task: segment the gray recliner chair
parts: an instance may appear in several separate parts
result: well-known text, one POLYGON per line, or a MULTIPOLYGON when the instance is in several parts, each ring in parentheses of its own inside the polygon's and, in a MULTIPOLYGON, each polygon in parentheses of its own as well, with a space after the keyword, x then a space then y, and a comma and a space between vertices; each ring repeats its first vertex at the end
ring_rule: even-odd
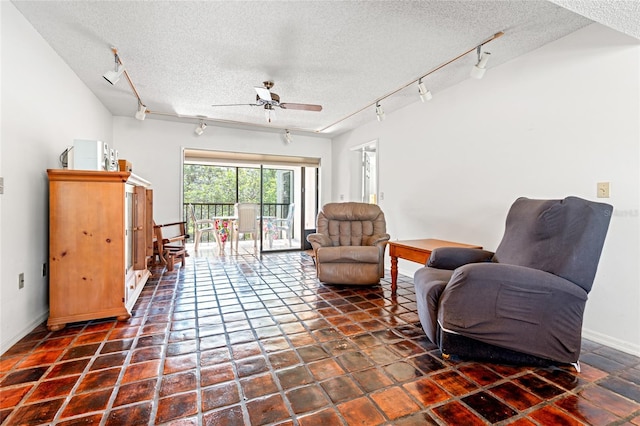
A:
POLYGON ((482 360, 520 364, 547 365, 558 363, 574 364, 578 361, 581 345, 581 333, 584 308, 593 283, 612 213, 612 206, 567 196, 564 200, 536 200, 520 198, 515 201, 507 216, 504 236, 495 253, 477 249, 443 248, 434 250, 425 267, 415 272, 414 279, 420 322, 430 340, 439 346, 445 358, 451 355, 482 360))
POLYGON ((317 232, 307 236, 307 240, 312 246, 315 258, 318 279, 323 282, 333 284, 376 284, 384 274, 384 255, 386 244, 390 237, 386 232, 386 223, 384 214, 378 205, 353 202, 331 203, 324 205, 318 214, 316 224, 317 232))

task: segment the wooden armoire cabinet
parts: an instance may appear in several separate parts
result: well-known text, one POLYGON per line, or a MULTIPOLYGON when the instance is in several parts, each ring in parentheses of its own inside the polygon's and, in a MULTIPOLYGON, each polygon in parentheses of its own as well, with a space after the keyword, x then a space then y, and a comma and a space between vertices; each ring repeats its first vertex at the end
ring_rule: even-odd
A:
POLYGON ((153 250, 153 195, 149 182, 129 172, 116 172, 51 169, 47 171, 49 180, 49 290, 50 311, 47 325, 50 330, 60 330, 68 323, 110 317, 125 320, 129 318, 134 304, 150 275, 147 264, 153 250))

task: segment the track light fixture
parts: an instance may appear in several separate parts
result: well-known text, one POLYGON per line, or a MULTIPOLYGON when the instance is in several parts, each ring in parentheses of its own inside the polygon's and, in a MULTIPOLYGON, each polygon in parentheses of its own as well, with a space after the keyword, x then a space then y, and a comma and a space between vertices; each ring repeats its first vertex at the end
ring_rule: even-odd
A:
POLYGON ((207 126, 205 122, 201 120, 198 126, 194 131, 197 136, 201 136, 204 132, 207 126))
POLYGON ((486 64, 491 54, 490 52, 486 52, 482 53, 481 50, 482 46, 481 45, 477 47, 477 51, 478 61, 476 65, 472 69, 470 74, 471 78, 482 79, 486 71, 486 64))
POLYGON ((287 144, 291 144, 293 142, 293 138, 289 130, 285 128, 284 139, 287 144))
POLYGON ((268 123, 271 123, 276 117, 276 113, 273 105, 267 104, 265 105, 264 106, 265 114, 265 118, 268 123))
POLYGON ((109 70, 103 74, 103 78, 111 84, 114 85, 118 82, 121 76, 125 69, 120 61, 116 52, 114 50, 114 57, 115 65, 114 70, 109 70))
POLYGON ((377 120, 379 121, 383 121, 385 117, 385 114, 383 109, 380 105, 378 101, 376 104, 375 112, 376 111, 377 120))
POLYGON ((433 96, 432 96, 431 92, 427 89, 425 85, 422 81, 422 79, 419 79, 418 86, 418 90, 420 97, 421 101, 423 102, 431 100, 433 96))
POLYGON ((135 118, 138 120, 142 121, 145 119, 147 110, 146 111, 146 106, 139 102, 138 107, 138 109, 135 114, 135 118))

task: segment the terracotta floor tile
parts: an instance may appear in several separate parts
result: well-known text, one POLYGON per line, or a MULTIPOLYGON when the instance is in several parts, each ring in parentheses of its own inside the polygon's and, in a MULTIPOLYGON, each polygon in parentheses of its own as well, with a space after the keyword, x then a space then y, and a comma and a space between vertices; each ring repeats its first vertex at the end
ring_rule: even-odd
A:
POLYGON ((403 382, 411 380, 422 376, 422 373, 411 364, 410 362, 400 361, 395 363, 388 365, 383 368, 385 372, 397 382, 403 382))
POLYGON ((0 383, 0 387, 4 387, 31 382, 37 381, 43 376, 47 369, 47 367, 36 367, 23 370, 19 370, 8 374, 0 383))
MULTIPOLYGON (((130 426, 139 425, 141 426, 149 424, 152 410, 152 406, 150 402, 147 402, 121 408, 117 408, 110 411, 107 416, 105 426, 117 426, 126 425, 130 426)), ((87 423, 91 425, 96 423, 87 423)))
POLYGON ((272 253, 257 256, 249 251, 218 258, 195 253, 171 273, 155 267, 127 322, 111 318, 70 324, 60 331, 50 332, 42 323, 0 357, 0 424, 67 426, 98 424, 113 426, 157 424, 179 426, 264 424, 282 426, 381 424, 387 426, 496 424, 523 426, 550 424, 640 424, 640 358, 584 339, 580 374, 568 366, 542 368, 484 363, 456 359, 444 360, 438 348, 424 335, 416 312, 417 306, 412 277, 399 276, 397 295, 390 295, 388 273, 378 286, 335 286, 318 283, 313 262, 306 252, 272 253))
MULTIPOLYGON (((22 399, 34 386, 30 384, 28 385, 18 386, 8 389, 4 389, 0 390, 0 410, 13 407, 17 405, 22 399)), ((45 396, 46 398, 50 398, 49 393, 49 389, 47 389, 38 393, 45 396)), ((32 403, 33 402, 44 398, 42 396, 30 397, 32 403)), ((60 384, 63 389, 65 384, 60 384)), ((64 390, 59 393, 65 394, 64 390)), ((75 383, 75 378, 72 382, 75 383)))
POLYGON ((492 384, 502 379, 502 377, 498 375, 491 370, 487 368, 480 364, 473 364, 471 365, 467 365, 461 366, 458 370, 481 386, 484 386, 492 384))
POLYGON ((599 382, 599 385, 614 392, 638 403, 640 403, 640 385, 623 379, 619 377, 609 377, 599 382))
POLYGON ((156 418, 156 423, 163 423, 183 417, 187 417, 197 413, 198 412, 197 395, 194 391, 190 393, 179 394, 164 398, 159 399, 158 404, 158 408, 156 418))
POLYGON ((201 368, 200 372, 200 376, 201 386, 205 387, 211 385, 235 379, 235 375, 231 363, 225 363, 223 364, 216 365, 209 367, 201 368))
POLYGON ((249 414, 251 425, 261 425, 273 423, 284 420, 290 417, 289 413, 280 394, 257 399, 247 402, 247 407, 249 414))
POLYGON ((10 420, 11 424, 20 425, 28 425, 45 424, 51 422, 54 417, 64 402, 64 398, 58 399, 50 400, 28 405, 23 405, 17 408, 11 415, 10 420))
POLYGON ((35 351, 53 351, 57 350, 66 349, 70 345, 72 341, 76 338, 72 336, 67 336, 69 337, 65 337, 49 339, 44 340, 42 343, 35 348, 35 351))
POLYGON ((121 353, 112 353, 107 355, 103 355, 96 358, 91 365, 90 370, 99 370, 109 368, 116 367, 124 365, 127 357, 127 352, 121 353))
POLYGON ((589 386, 578 392, 578 396, 587 400, 596 406, 609 411, 621 417, 626 417, 635 411, 640 408, 638 404, 609 390, 599 386, 589 386))
POLYGON ((322 387, 329 396, 331 400, 335 403, 343 402, 349 399, 353 399, 359 396, 363 393, 354 381, 349 376, 340 376, 325 381, 321 383, 322 387))
POLYGON ((268 371, 268 366, 265 357, 261 356, 251 358, 243 359, 236 362, 237 373, 239 377, 247 377, 256 374, 262 373, 268 371))
POLYGON ((119 377, 121 370, 120 368, 113 368, 91 372, 85 375, 76 389, 77 392, 83 392, 96 390, 114 386, 119 377))
POLYGON ((464 426, 486 425, 483 420, 457 401, 453 401, 432 409, 433 412, 448 425, 466 425, 464 426))
MULTIPOLYGON (((179 356, 169 357, 165 359, 163 374, 171 374, 177 372, 189 370, 197 367, 198 361, 196 354, 190 354, 188 355, 183 355, 179 356)), ((159 365, 159 362, 151 361, 135 365, 145 364, 139 368, 147 368, 152 369, 156 363, 159 365)))
POLYGON ((43 365, 51 364, 63 353, 63 349, 58 349, 54 350, 35 352, 25 358, 17 364, 17 368, 22 369, 43 365))
POLYGON ((147 401, 150 401, 154 399, 156 391, 156 380, 155 378, 123 385, 119 387, 117 395, 114 402, 114 407, 147 401))
POLYGON ((300 386, 311 383, 313 380, 311 376, 308 372, 305 366, 298 366, 278 371, 276 374, 279 381, 283 389, 289 389, 295 387, 300 386))
POLYGON ((330 356, 327 352, 322 346, 318 345, 314 345, 312 346, 308 346, 302 347, 297 349, 298 354, 303 361, 304 362, 308 363, 329 357, 330 356))
POLYGON ((557 396, 563 393, 563 390, 556 386, 555 386, 532 374, 527 374, 517 378, 513 381, 522 386, 526 388, 538 396, 544 399, 549 399, 553 397, 557 396))
POLYGON ((426 407, 446 400, 450 398, 450 396, 429 378, 423 378, 403 385, 403 388, 409 392, 416 399, 426 407))
POLYGON ((338 376, 345 373, 341 366, 332 358, 318 361, 308 364, 308 368, 315 379, 319 381, 330 378, 338 376))
POLYGON ((556 401, 555 404, 563 409, 576 418, 590 425, 608 425, 619 419, 615 415, 605 410, 600 409, 586 400, 577 396, 571 395, 567 397, 556 401))
POLYGON ((495 423, 503 421, 516 415, 516 411, 498 400, 487 392, 478 392, 462 398, 462 401, 477 412, 483 417, 491 423, 495 423))
POLYGON ((203 416, 203 426, 245 426, 244 414, 241 406, 233 406, 231 407, 207 413, 203 416))
POLYGON ((188 371, 166 376, 163 376, 160 386, 160 391, 159 396, 162 398, 175 394, 195 390, 197 386, 197 379, 195 371, 188 371))
POLYGON ((393 382, 388 376, 381 371, 376 368, 369 369, 353 373, 353 376, 361 387, 367 392, 371 392, 385 387, 391 385, 393 382))
POLYGON ((459 396, 467 394, 473 390, 477 389, 477 385, 468 380, 462 375, 455 371, 445 371, 431 376, 431 379, 437 383, 449 393, 455 396, 459 396))
POLYGON ((371 397, 380 409, 392 420, 414 413, 420 410, 420 408, 402 388, 397 387, 393 387, 380 391, 371 394, 371 397))
POLYGON ((552 405, 548 405, 529 413, 528 416, 538 422, 545 425, 557 425, 578 426, 582 425, 582 423, 568 414, 567 414, 558 408, 552 405))
POLYGON ((74 416, 81 414, 99 411, 104 411, 107 406, 110 397, 114 389, 111 388, 102 390, 94 392, 84 393, 73 396, 60 416, 63 418, 74 416))
POLYGON ((90 414, 86 416, 78 417, 72 419, 66 420, 61 421, 56 423, 57 426, 76 426, 95 425, 100 424, 103 414, 101 413, 97 413, 93 414, 90 414))
POLYGON ((488 389, 489 391, 500 398, 512 407, 519 410, 525 410, 536 405, 543 400, 532 393, 527 391, 521 387, 516 385, 511 382, 507 382, 488 389))
POLYGON ((226 383, 206 388, 202 390, 202 410, 207 411, 229 405, 237 404, 240 400, 237 382, 228 382, 226 383))
POLYGON ((298 418, 300 426, 337 425, 341 425, 342 421, 337 413, 334 409, 327 408, 318 412, 300 417, 298 418))
POLYGON ((337 406, 338 409, 349 426, 350 425, 368 425, 372 426, 381 424, 385 422, 384 416, 369 399, 365 397, 362 397, 357 399, 346 402, 337 406))
POLYGON ((291 405, 292 409, 295 414, 300 414, 316 410, 326 406, 329 402, 320 387, 316 385, 303 386, 305 387, 298 388, 285 392, 285 395, 291 405))

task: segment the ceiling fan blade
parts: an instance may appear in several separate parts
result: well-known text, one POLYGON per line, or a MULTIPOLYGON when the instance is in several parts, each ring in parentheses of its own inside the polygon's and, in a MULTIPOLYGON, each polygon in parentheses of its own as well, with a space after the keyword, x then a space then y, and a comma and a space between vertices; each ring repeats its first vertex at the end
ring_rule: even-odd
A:
POLYGON ((250 104, 244 103, 242 104, 215 104, 210 106, 215 107, 222 107, 239 106, 261 106, 258 104, 250 104))
POLYGON ((293 103, 282 103, 281 102, 280 107, 284 109, 298 110, 313 111, 322 111, 322 106, 320 105, 307 104, 293 103))
POLYGON ((258 86, 254 87, 257 93, 259 98, 264 100, 267 101, 272 101, 272 99, 270 91, 264 87, 256 87, 258 86))

